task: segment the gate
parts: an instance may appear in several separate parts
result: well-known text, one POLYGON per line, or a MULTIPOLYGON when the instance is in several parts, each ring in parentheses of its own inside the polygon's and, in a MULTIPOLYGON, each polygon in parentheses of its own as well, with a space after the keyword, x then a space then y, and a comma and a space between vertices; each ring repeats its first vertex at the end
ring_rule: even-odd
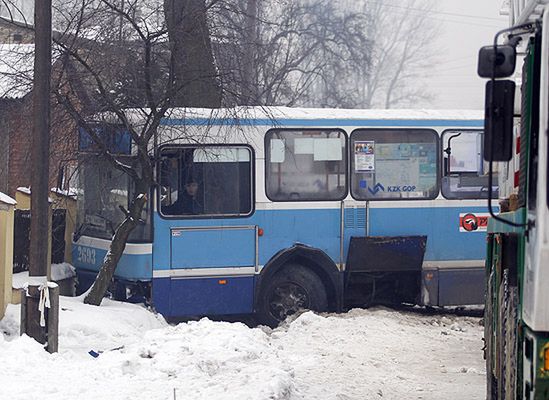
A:
MULTIPOLYGON (((14 218, 14 234, 13 273, 28 271, 29 267, 30 233, 30 226, 31 210, 16 210, 14 218)), ((54 209, 52 212, 52 224, 51 263, 60 263, 64 262, 65 241, 66 210, 62 209, 54 209)))

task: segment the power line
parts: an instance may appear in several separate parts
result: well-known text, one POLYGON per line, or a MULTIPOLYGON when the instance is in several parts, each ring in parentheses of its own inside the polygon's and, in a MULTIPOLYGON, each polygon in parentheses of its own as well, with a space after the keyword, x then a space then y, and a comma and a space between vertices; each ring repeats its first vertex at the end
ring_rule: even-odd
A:
POLYGON ((445 12, 428 10, 411 7, 407 7, 390 4, 382 3, 372 0, 363 0, 366 2, 380 5, 393 8, 397 8, 409 11, 413 11, 432 14, 444 15, 457 17, 472 18, 485 20, 489 20, 501 22, 503 21, 502 18, 486 17, 471 15, 445 12))

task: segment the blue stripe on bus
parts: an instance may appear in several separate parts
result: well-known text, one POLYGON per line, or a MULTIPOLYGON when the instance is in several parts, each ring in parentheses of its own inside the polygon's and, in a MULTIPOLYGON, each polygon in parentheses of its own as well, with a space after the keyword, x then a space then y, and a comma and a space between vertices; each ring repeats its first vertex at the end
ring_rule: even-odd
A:
MULTIPOLYGON (((152 254, 123 254, 115 271, 115 278, 131 280, 142 280, 147 281, 152 278, 152 254)), ((72 249, 72 257, 75 268, 94 272, 98 272, 108 251, 103 249, 73 244, 72 249), (78 257, 79 254, 78 247, 85 249, 90 249, 93 253, 89 253, 85 260, 78 257), (89 255, 93 254, 93 257, 89 255)))
POLYGON ((248 119, 228 120, 224 118, 200 118, 178 119, 170 119, 166 118, 161 120, 161 125, 168 126, 179 126, 183 125, 192 126, 293 126, 316 127, 330 127, 353 126, 377 127, 392 126, 427 127, 475 127, 480 128, 484 127, 484 120, 434 120, 396 119, 289 119, 248 119))
MULTIPOLYGON (((340 209, 310 209, 306 210, 259 210, 250 218, 234 219, 168 220, 155 216, 155 238, 152 254, 137 255, 123 254, 115 273, 115 277, 131 280, 150 280, 152 276, 152 264, 155 270, 166 270, 171 268, 222 267, 254 266, 255 261, 255 236, 252 230, 222 230, 189 232, 183 231, 182 236, 171 237, 171 229, 185 227, 251 226, 256 225, 264 230, 264 235, 259 240, 258 263, 264 266, 274 254, 299 242, 322 250, 338 264, 340 256, 340 209)), ((485 257, 484 232, 459 232, 459 214, 466 212, 487 212, 485 207, 462 207, 411 208, 370 208, 370 236, 428 235, 425 261, 462 260, 479 260, 485 257)), ((73 249, 73 258, 76 269, 98 271, 107 251, 96 247, 93 262, 81 262, 78 258, 78 244, 73 249)), ((343 263, 346 259, 350 236, 365 236, 365 229, 358 227, 345 227, 343 263)))
MULTIPOLYGON (((172 228, 191 227, 223 227, 256 225, 264 230, 264 235, 259 238, 258 261, 259 265, 264 265, 280 250, 290 247, 297 242, 321 249, 338 264, 340 256, 340 209, 330 209, 286 210, 260 210, 249 218, 235 219, 167 220, 155 215, 154 270, 168 270, 173 263, 172 268, 190 268, 194 266, 189 256, 183 264, 171 259, 170 238, 172 228)), ((370 209, 370 236, 428 235, 428 239, 425 257, 425 261, 462 260, 478 260, 485 258, 485 247, 484 232, 459 232, 459 214, 466 212, 486 212, 486 207, 464 207, 402 208, 370 209)), ((226 236, 212 235, 218 243, 212 246, 208 240, 207 235, 193 238, 189 236, 189 241, 178 241, 178 247, 173 254, 182 254, 186 251, 195 252, 195 247, 201 247, 211 261, 210 265, 194 265, 198 267, 220 267, 220 260, 227 260, 225 267, 252 265, 250 249, 255 250, 255 242, 252 237, 232 236, 228 230, 226 236), (230 261, 235 260, 248 260, 248 263, 230 261)), ((357 227, 351 229, 345 228, 344 247, 345 251, 343 262, 345 262, 350 236, 365 236, 365 230, 357 227)))

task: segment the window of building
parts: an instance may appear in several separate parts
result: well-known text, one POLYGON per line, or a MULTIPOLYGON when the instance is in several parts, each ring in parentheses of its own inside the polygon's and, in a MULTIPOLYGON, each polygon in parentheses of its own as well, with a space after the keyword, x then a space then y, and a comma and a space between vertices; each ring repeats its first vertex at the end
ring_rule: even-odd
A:
POLYGON ((334 129, 321 129, 299 130, 274 129, 267 132, 265 141, 266 159, 266 191, 268 198, 274 201, 321 201, 340 200, 344 198, 347 192, 346 173, 347 160, 346 143, 346 136, 343 131, 334 129))
POLYGON ((14 33, 12 36, 13 42, 16 43, 21 43, 23 40, 23 35, 19 33, 14 33))
POLYGON ((253 210, 253 198, 252 181, 253 165, 252 161, 253 155, 250 148, 243 146, 211 146, 189 147, 165 147, 161 149, 160 156, 160 211, 163 216, 249 216, 253 210))
POLYGON ((424 129, 357 129, 351 135, 351 192, 353 197, 360 200, 393 200, 434 199, 438 194, 438 138, 435 131, 424 129))
MULTIPOLYGON (((449 199, 481 199, 488 198, 489 180, 487 164, 483 160, 483 136, 482 131, 474 130, 447 130, 442 134, 443 155, 442 192, 443 196, 449 199)), ((497 184, 498 180, 497 176, 494 176, 492 181, 492 198, 497 198, 498 194, 497 184)))

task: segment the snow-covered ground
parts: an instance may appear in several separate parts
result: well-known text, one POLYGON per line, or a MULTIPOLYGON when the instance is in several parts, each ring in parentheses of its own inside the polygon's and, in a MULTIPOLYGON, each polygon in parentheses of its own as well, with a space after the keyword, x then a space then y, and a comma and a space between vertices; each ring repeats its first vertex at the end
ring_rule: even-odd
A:
POLYGON ((216 322, 207 319, 170 326, 161 318, 139 306, 105 300, 101 307, 85 306, 80 298, 61 297, 59 353, 51 355, 45 352, 38 343, 27 337, 19 337, 19 306, 10 305, 6 316, 0 324, 0 399, 50 400, 145 399, 215 400, 222 399, 254 400, 299 399, 343 400, 392 399, 484 399, 485 375, 482 354, 482 329, 478 318, 434 315, 428 316, 380 309, 370 310, 353 310, 345 314, 317 315, 309 311, 273 330, 264 327, 250 328, 240 323, 216 322))

